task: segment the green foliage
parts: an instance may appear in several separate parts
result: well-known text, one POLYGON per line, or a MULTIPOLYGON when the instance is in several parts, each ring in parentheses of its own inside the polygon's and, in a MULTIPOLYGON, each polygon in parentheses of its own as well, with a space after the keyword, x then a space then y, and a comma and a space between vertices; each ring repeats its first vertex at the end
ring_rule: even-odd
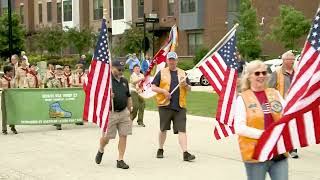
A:
POLYGON ((66 33, 61 29, 63 28, 59 27, 55 26, 57 27, 45 27, 39 30, 35 36, 36 42, 36 46, 39 51, 43 54, 43 51, 46 50, 52 56, 60 53, 63 47, 66 47, 67 43, 66 38, 66 33))
MULTIPOLYGON (((218 101, 218 96, 216 93, 200 92, 190 91, 192 92, 187 93, 187 113, 193 115, 209 117, 215 117, 218 101)), ((146 100, 146 109, 148 110, 157 111, 158 109, 155 98, 151 98, 146 100)))
POLYGON ((237 45, 238 49, 241 54, 246 60, 250 60, 255 59, 259 57, 261 53, 261 42, 259 38, 258 38, 261 33, 258 26, 256 12, 252 5, 252 1, 250 0, 240 0, 240 13, 238 18, 239 26, 239 27, 237 31, 237 45))
POLYGON ((184 70, 188 70, 193 68, 194 66, 194 64, 192 60, 179 60, 178 63, 177 67, 178 66, 180 68, 184 70))
POLYGON ((271 26, 272 32, 268 37, 274 40, 282 43, 287 49, 298 50, 299 46, 298 42, 299 38, 307 34, 310 28, 311 22, 305 18, 305 17, 302 12, 296 10, 291 6, 282 5, 281 7, 280 5, 280 16, 275 18, 275 22, 276 23, 271 26))
MULTIPOLYGON (((130 29, 125 30, 125 31, 121 36, 120 43, 117 45, 116 46, 113 52, 117 55, 119 56, 124 55, 130 53, 137 53, 141 51, 142 50, 143 42, 143 35, 144 33, 142 28, 135 27, 131 27, 130 29)), ((152 36, 150 33, 146 32, 146 36, 149 40, 150 44, 150 48, 153 48, 151 47, 152 41, 152 36)))
POLYGON ((87 52, 91 47, 92 49, 95 37, 95 36, 91 28, 83 28, 79 30, 79 29, 75 27, 73 28, 68 28, 67 35, 66 33, 67 39, 69 44, 73 44, 77 51, 80 56, 81 56, 82 53, 87 52))
MULTIPOLYGON (((25 33, 25 29, 24 28, 20 23, 20 17, 16 14, 12 13, 12 35, 13 47, 13 51, 12 53, 16 54, 20 54, 21 51, 24 50, 25 33)), ((10 56, 9 49, 8 27, 9 27, 8 19, 8 15, 9 14, 5 13, 0 17, 0 56, 3 57, 8 57, 10 56)))
POLYGON ((196 64, 208 53, 209 49, 206 47, 202 46, 202 47, 196 49, 195 56, 193 59, 193 63, 196 64))
POLYGON ((28 58, 30 63, 36 63, 40 61, 47 61, 45 62, 50 63, 62 65, 70 65, 73 69, 77 63, 79 59, 79 57, 77 56, 65 56, 61 57, 59 56, 43 55, 45 56, 31 54, 27 56, 29 57, 28 58))

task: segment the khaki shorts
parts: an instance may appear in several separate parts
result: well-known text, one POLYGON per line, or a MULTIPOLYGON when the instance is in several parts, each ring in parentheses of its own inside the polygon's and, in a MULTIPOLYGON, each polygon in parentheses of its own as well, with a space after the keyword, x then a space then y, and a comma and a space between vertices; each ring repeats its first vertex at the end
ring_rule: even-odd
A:
POLYGON ((103 134, 103 136, 109 139, 114 139, 116 136, 118 130, 119 137, 120 136, 124 136, 131 135, 132 133, 132 122, 129 115, 131 115, 126 107, 125 109, 119 112, 110 112, 109 122, 108 125, 108 129, 106 134, 103 134))

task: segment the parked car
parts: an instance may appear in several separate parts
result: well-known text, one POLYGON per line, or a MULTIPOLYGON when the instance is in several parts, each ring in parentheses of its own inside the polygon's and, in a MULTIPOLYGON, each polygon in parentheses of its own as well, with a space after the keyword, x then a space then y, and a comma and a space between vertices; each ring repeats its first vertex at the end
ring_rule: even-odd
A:
POLYGON ((194 68, 196 69, 191 69, 186 71, 187 74, 190 81, 192 85, 199 84, 203 86, 208 86, 209 84, 208 80, 205 77, 199 69, 200 68, 194 68))
MULTIPOLYGON (((268 66, 268 70, 270 74, 271 73, 274 72, 277 68, 281 66, 283 61, 282 59, 271 59, 273 60, 268 60, 263 62, 268 66)), ((300 59, 300 55, 297 55, 295 58, 294 65, 293 65, 295 69, 296 67, 297 66, 300 59)))
POLYGON ((271 59, 273 60, 268 60, 263 62, 268 66, 268 72, 271 73, 275 71, 278 66, 279 68, 282 64, 282 59, 271 59))

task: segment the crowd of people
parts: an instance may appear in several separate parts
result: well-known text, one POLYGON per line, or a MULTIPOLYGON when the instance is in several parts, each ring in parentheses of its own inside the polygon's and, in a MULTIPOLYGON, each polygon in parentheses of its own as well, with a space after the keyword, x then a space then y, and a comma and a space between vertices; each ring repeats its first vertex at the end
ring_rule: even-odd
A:
MULTIPOLYGON (((292 158, 299 158, 296 150, 289 153, 281 154, 268 161, 262 162, 253 159, 253 154, 256 144, 264 130, 268 128, 274 121, 278 121, 282 115, 284 100, 294 74, 293 66, 295 58, 294 54, 290 50, 282 55, 283 65, 270 75, 267 70, 267 66, 260 60, 252 61, 248 63, 244 63, 243 59, 239 61, 241 74, 239 76, 240 90, 236 102, 236 108, 234 128, 239 137, 239 145, 241 154, 249 180, 263 180, 268 172, 272 180, 284 179, 288 179, 288 162, 287 158, 290 153, 292 158)), ((126 63, 122 62, 118 60, 112 62, 112 85, 113 111, 111 111, 107 133, 103 133, 100 139, 98 151, 95 158, 97 164, 101 163, 105 147, 111 139, 115 138, 118 131, 119 139, 119 144, 118 146, 119 154, 116 167, 128 170, 129 166, 124 162, 124 156, 126 148, 127 136, 132 134, 132 122, 137 117, 138 126, 145 127, 143 119, 145 105, 145 101, 139 94, 141 91, 139 84, 144 78, 144 74, 147 70, 150 64, 150 58, 147 54, 141 64, 135 53, 128 56, 126 63), (131 73, 129 82, 123 75, 125 63, 129 66, 130 73, 131 73)), ((178 141, 183 153, 181 158, 185 161, 193 161, 196 157, 188 152, 187 144, 186 125, 186 93, 191 90, 190 82, 186 75, 185 71, 177 67, 178 59, 178 55, 174 52, 167 53, 167 67, 161 70, 155 77, 152 83, 152 90, 157 93, 156 98, 160 118, 159 131, 159 147, 156 152, 156 158, 164 158, 164 146, 167 135, 167 131, 171 129, 171 123, 173 123, 173 133, 178 135, 178 141)), ((76 65, 73 74, 69 65, 62 66, 58 65, 48 64, 48 69, 45 78, 42 80, 37 72, 37 66, 32 63, 29 64, 23 56, 12 55, 10 64, 4 66, 4 74, 1 78, 0 83, 0 88, 59 88, 78 87, 82 86, 85 79, 85 71, 84 66, 81 62, 76 65)), ((14 125, 9 126, 13 132, 18 133, 14 125)), ((7 134, 7 127, 3 126, 3 134, 7 134)), ((56 124, 57 129, 61 130, 61 125, 56 124)))
MULTIPOLYGON (((75 70, 72 72, 70 65, 65 65, 63 66, 58 64, 48 63, 46 72, 45 76, 41 76, 38 72, 39 68, 38 68, 36 63, 29 63, 27 57, 23 51, 20 57, 17 55, 12 55, 9 62, 3 67, 4 74, 0 80, 0 88, 4 89, 13 88, 63 88, 78 87, 82 87, 85 80, 86 75, 85 70, 85 63, 84 59, 86 58, 83 54, 79 61, 74 68, 75 70)), ((6 135, 7 133, 7 123, 4 119, 2 122, 2 133, 6 135)), ((5 114, 5 108, 4 97, 2 92, 2 113, 5 114)), ((14 125, 9 125, 10 129, 14 134, 18 133, 14 125)), ((61 124, 55 124, 57 130, 61 130, 61 124)), ((80 125, 84 123, 76 123, 80 125)))

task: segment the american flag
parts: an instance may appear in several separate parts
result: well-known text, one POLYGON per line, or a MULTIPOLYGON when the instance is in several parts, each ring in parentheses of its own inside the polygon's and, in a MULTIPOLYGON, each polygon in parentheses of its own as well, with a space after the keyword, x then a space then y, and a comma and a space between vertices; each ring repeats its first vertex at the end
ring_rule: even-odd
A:
POLYGON ((272 125, 264 132, 259 140, 254 154, 254 158, 260 161, 264 161, 270 159, 275 155, 284 153, 294 149, 320 143, 320 113, 319 115, 320 93, 320 29, 319 25, 320 13, 319 8, 310 31, 310 32, 301 55, 301 58, 295 73, 285 101, 283 116, 280 120, 272 125))
POLYGON ((86 82, 84 86, 85 92, 85 99, 83 117, 85 121, 96 123, 104 133, 107 131, 109 116, 109 111, 111 99, 111 81, 110 56, 109 52, 107 30, 106 21, 107 20, 103 19, 100 33, 99 37, 93 57, 89 70, 88 75, 86 82))
POLYGON ((153 59, 149 66, 147 71, 146 71, 144 80, 139 82, 139 87, 144 88, 143 90, 147 93, 141 94, 140 95, 147 98, 154 96, 157 93, 152 92, 151 89, 151 83, 153 79, 150 75, 155 65, 157 65, 156 73, 158 72, 165 67, 166 63, 166 57, 167 53, 171 51, 175 51, 176 48, 178 44, 178 30, 176 25, 174 25, 171 29, 169 36, 165 43, 162 47, 156 54, 153 58, 153 59))
POLYGON ((224 137, 227 137, 235 133, 233 125, 235 124, 233 119, 234 115, 234 107, 233 105, 236 99, 237 87, 237 73, 238 65, 236 57, 236 46, 235 29, 226 39, 218 49, 216 52, 215 52, 202 62, 199 68, 219 96, 218 106, 216 115, 216 119, 218 123, 215 127, 214 131, 214 135, 216 139, 220 139, 224 137))

